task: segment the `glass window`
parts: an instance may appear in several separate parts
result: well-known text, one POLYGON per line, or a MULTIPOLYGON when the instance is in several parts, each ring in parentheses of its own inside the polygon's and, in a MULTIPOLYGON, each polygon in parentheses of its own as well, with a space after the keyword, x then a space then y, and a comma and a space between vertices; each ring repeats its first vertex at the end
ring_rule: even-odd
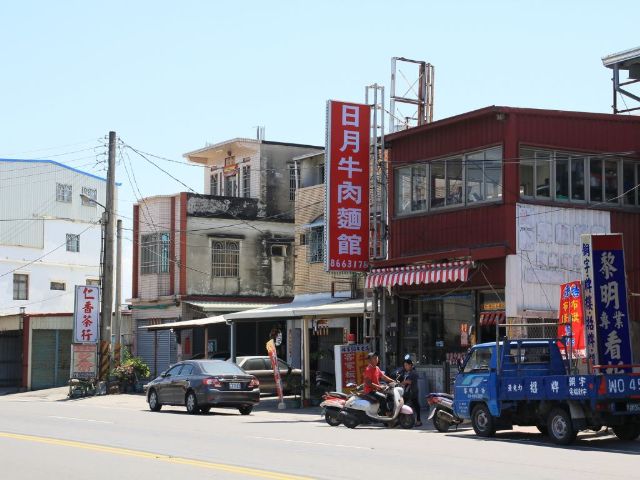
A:
POLYGON ((280 359, 278 359, 278 365, 279 369, 284 370, 288 370, 289 366, 289 365, 282 360, 280 359))
POLYGON ((584 157, 571 157, 571 200, 585 200, 585 186, 584 163, 584 157))
POLYGON ((551 160, 550 152, 536 152, 535 175, 536 173, 536 197, 550 198, 551 193, 550 186, 551 170, 550 166, 551 160))
POLYGON ((604 172, 605 198, 608 203, 619 203, 618 182, 618 159, 609 159, 604 161, 604 172))
POLYGON ((100 286, 100 280, 98 279, 87 279, 85 283, 86 285, 91 286, 100 286))
POLYGON ((430 163, 430 178, 431 200, 431 208, 437 208, 445 205, 445 197, 446 193, 445 182, 445 161, 434 161, 430 163))
POLYGON ((213 173, 210 177, 210 195, 218 195, 218 173, 213 173))
POLYGON ((227 196, 236 197, 238 194, 237 186, 238 183, 237 178, 237 174, 232 174, 234 175, 229 175, 225 177, 225 188, 224 195, 227 196))
POLYGON ((418 166, 412 167, 412 172, 411 205, 412 211, 423 211, 427 209, 427 186, 426 165, 420 165, 418 166))
POLYGON ((55 290, 62 291, 66 290, 66 286, 64 282, 50 282, 50 290, 55 290))
POLYGON ((242 178, 243 186, 242 191, 243 189, 242 196, 246 198, 251 197, 251 172, 250 165, 245 165, 242 169, 242 178))
POLYGON ((72 185, 67 184, 63 184, 57 183, 56 186, 56 201, 66 203, 72 203, 72 185))
POLYGON ((297 164, 289 164, 289 200, 294 201, 295 199, 295 194, 298 184, 297 180, 298 176, 297 171, 297 164))
POLYGON ((602 159, 593 157, 589 159, 590 187, 590 202, 602 202, 603 198, 602 166, 602 159))
POLYGON ((308 263, 319 263, 324 261, 324 227, 312 227, 306 239, 308 246, 308 263))
POLYGON ((398 214, 409 213, 411 212, 412 200, 411 181, 412 167, 403 167, 395 170, 395 189, 396 211, 398 214))
POLYGON ((555 161, 555 198, 558 200, 569 200, 569 157, 565 154, 557 154, 555 161))
POLYGON ((521 160, 519 165, 520 185, 520 195, 524 197, 534 197, 534 178, 535 160, 521 160))
POLYGON ((214 277, 231 278, 239 276, 239 241, 219 240, 212 241, 212 276, 214 277))
POLYGON ((81 198, 83 206, 92 206, 94 207, 98 204, 96 203, 97 197, 97 189, 93 188, 86 187, 82 187, 82 196, 81 198))
POLYGON ((166 375, 169 376, 175 376, 179 375, 181 370, 183 366, 183 364, 179 364, 172 367, 168 370, 166 371, 166 375))
POLYGON ((66 234, 66 251, 71 252, 79 252, 80 250, 79 244, 80 240, 80 236, 75 234, 66 234))
POLYGON ((502 161, 485 161, 484 165, 485 187, 485 200, 494 200, 502 198, 502 161))
POLYGON ((147 234, 141 236, 141 274, 164 273, 168 273, 170 258, 169 254, 170 246, 170 234, 167 232, 163 233, 147 234))
POLYGON ((223 375, 227 374, 232 375, 241 375, 245 373, 235 364, 229 361, 215 360, 211 360, 209 361, 204 361, 199 363, 200 367, 204 373, 208 374, 217 375, 223 375))
POLYGON ((193 372, 193 366, 190 364, 185 364, 180 372, 181 377, 182 376, 191 375, 193 372))
POLYGON ((466 156, 466 190, 467 202, 471 203, 483 200, 484 198, 484 190, 483 186, 484 182, 484 175, 483 171, 484 165, 484 155, 481 151, 480 153, 474 153, 466 156))
POLYGON ((488 372, 490 367, 491 353, 492 352, 490 348, 476 348, 470 355, 465 364, 464 373, 488 372))
POLYGON ((635 175, 636 171, 636 166, 633 162, 625 161, 623 162, 622 185, 623 183, 622 201, 624 205, 637 205, 636 194, 637 189, 634 188, 638 183, 637 179, 635 175))
POLYGON ((452 205, 459 204, 464 201, 462 193, 463 191, 462 159, 451 159, 446 161, 446 205, 452 205))
POLYGON ((26 274, 13 274, 13 300, 28 300, 29 280, 29 276, 26 274))
POLYGON ((264 362, 262 358, 254 358, 246 361, 243 365, 243 369, 247 371, 265 370, 265 366, 264 362))

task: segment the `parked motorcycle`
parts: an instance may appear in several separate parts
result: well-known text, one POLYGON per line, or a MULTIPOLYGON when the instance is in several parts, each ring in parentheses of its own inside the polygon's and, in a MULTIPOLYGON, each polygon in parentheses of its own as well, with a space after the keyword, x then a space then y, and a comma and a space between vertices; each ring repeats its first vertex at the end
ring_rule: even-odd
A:
POLYGON ((335 388, 335 375, 329 372, 318 370, 315 375, 316 382, 316 386, 319 390, 327 392, 328 391, 335 388))
POLYGON ((395 426, 398 422, 402 428, 409 429, 415 425, 415 419, 413 409, 405 404, 403 399, 404 389, 393 382, 385 388, 384 393, 386 398, 375 401, 368 395, 354 395, 347 399, 342 410, 340 412, 340 421, 349 428, 354 428, 361 424, 380 423, 390 426, 395 426), (380 403, 386 401, 390 408, 389 415, 380 415, 380 403))
POLYGON ((328 392, 322 396, 323 401, 320 405, 323 409, 323 415, 326 422, 327 423, 332 426, 337 426, 341 424, 340 413, 349 397, 362 390, 362 385, 358 386, 352 383, 346 385, 347 389, 353 390, 354 393, 328 392))
POLYGON ((447 432, 452 425, 458 426, 464 421, 456 415, 453 410, 453 395, 446 393, 429 393, 426 398, 427 403, 431 409, 430 414, 428 418, 432 421, 434 428, 440 432, 447 432))

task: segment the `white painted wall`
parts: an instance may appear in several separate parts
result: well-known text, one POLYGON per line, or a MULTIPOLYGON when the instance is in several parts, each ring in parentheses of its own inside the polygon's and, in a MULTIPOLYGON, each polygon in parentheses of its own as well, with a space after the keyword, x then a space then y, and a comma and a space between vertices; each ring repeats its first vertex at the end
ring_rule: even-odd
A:
POLYGON ((98 279, 101 247, 101 228, 98 223, 103 211, 102 207, 94 205, 83 205, 80 196, 83 187, 97 189, 97 202, 106 203, 106 181, 93 175, 84 173, 50 161, 0 161, 0 220, 0 274, 0 315, 16 314, 23 305, 28 313, 56 313, 73 311, 73 286, 85 284, 88 279, 98 279), (13 271, 29 275, 29 300, 13 300, 13 271), (56 183, 72 185, 71 203, 56 201, 56 183), (80 235, 80 252, 70 252, 66 250, 66 234, 80 235), (50 282, 65 282, 66 291, 50 290, 50 282))
POLYGON ((564 208, 522 204, 517 204, 516 217, 517 254, 507 256, 506 271, 506 316, 511 317, 518 317, 523 310, 557 310, 559 306, 561 284, 581 278, 580 236, 584 233, 610 233, 610 212, 587 209, 564 208))

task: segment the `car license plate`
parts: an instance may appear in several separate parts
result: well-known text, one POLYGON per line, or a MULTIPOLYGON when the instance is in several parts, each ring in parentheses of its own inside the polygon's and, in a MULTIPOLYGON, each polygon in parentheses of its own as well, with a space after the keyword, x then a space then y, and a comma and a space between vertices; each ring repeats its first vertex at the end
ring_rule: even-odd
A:
POLYGON ((627 410, 631 412, 640 412, 640 403, 631 403, 627 404, 627 410))
POLYGON ((229 389, 237 390, 241 389, 241 383, 229 383, 229 389))

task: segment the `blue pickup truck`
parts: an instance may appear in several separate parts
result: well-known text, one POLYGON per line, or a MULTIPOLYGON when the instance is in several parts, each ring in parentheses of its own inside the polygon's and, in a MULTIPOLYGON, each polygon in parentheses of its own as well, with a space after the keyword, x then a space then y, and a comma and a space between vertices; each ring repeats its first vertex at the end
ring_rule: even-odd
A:
POLYGON ((579 430, 597 430, 609 426, 620 440, 631 441, 640 437, 640 373, 608 374, 604 373, 579 375, 567 374, 566 362, 563 358, 556 339, 526 339, 510 340, 505 338, 503 342, 493 342, 476 345, 468 353, 455 380, 454 411, 461 419, 470 419, 475 433, 483 437, 492 437, 497 430, 510 430, 515 425, 536 426, 541 433, 546 434, 557 444, 565 445, 574 441, 579 430))

